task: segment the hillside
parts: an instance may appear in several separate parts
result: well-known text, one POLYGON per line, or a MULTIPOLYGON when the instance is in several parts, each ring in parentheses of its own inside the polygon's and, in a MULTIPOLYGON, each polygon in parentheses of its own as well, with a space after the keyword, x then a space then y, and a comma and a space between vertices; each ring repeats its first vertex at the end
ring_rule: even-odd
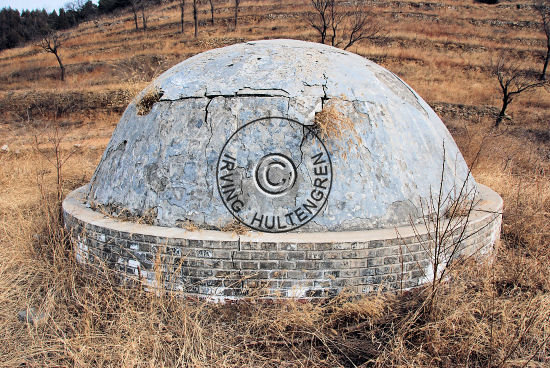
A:
POLYGON ((215 1, 215 25, 211 25, 209 2, 199 5, 199 38, 193 36, 191 0, 185 3, 185 32, 181 34, 178 1, 147 8, 147 30, 136 30, 131 10, 86 22, 63 33, 60 55, 66 67, 66 80, 61 82, 56 58, 33 44, 0 52, 0 148, 0 240, 0 366, 264 366, 268 367, 327 366, 429 366, 542 367, 550 365, 550 179, 550 87, 528 90, 515 98, 507 112, 512 118, 493 128, 502 98, 493 68, 502 53, 513 64, 535 77, 542 70, 546 39, 531 1, 515 0, 489 6, 468 0, 408 1, 374 1, 369 7, 385 27, 377 40, 359 42, 348 49, 384 66, 407 82, 433 107, 448 127, 479 182, 499 191, 505 202, 502 238, 495 257, 480 263, 466 263, 453 269, 451 279, 426 307, 428 298, 422 290, 396 295, 376 295, 357 299, 341 297, 326 304, 267 304, 251 302, 227 307, 118 287, 101 271, 84 272, 76 267, 56 219, 58 196, 88 182, 127 103, 154 78, 175 64, 202 51, 249 40, 283 38, 318 41, 318 34, 304 19, 311 6, 308 0, 241 0, 237 29, 233 29, 233 1, 215 1), (18 321, 17 312, 33 307, 45 316, 42 323, 28 324, 18 321))

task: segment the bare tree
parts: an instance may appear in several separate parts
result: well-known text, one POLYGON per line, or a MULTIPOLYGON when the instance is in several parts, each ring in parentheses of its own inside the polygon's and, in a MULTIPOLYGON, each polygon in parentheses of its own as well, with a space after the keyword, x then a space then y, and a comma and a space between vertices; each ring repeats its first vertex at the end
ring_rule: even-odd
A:
POLYGON ((197 38, 198 36, 198 2, 197 0, 193 0, 193 10, 194 28, 194 37, 197 38))
POLYGON ((377 38, 383 29, 383 24, 378 20, 375 17, 370 11, 365 11, 357 2, 350 16, 349 27, 347 30, 347 40, 343 50, 345 50, 352 46, 356 42, 367 39, 370 40, 377 38))
POLYGON ((240 2, 240 0, 235 0, 234 5, 235 3, 234 10, 234 28, 237 29, 238 14, 240 2))
POLYGON ((181 22, 181 33, 184 33, 184 16, 185 0, 179 0, 180 12, 181 18, 180 24, 181 22))
POLYGON ((140 4, 141 10, 142 19, 143 29, 146 30, 147 28, 147 18, 145 14, 145 0, 140 0, 140 4))
POLYGON ((547 82, 534 79, 526 71, 521 69, 521 65, 517 63, 512 63, 506 55, 502 54, 499 58, 497 64, 493 66, 493 74, 497 77, 502 94, 502 106, 495 123, 495 127, 498 127, 502 121, 506 118, 506 110, 515 97, 521 93, 528 90, 543 86, 547 82))
POLYGON ((345 12, 340 11, 335 0, 330 0, 328 8, 329 12, 329 17, 328 17, 331 30, 332 30, 331 41, 331 46, 338 46, 337 37, 338 29, 342 22, 345 18, 345 12))
POLYGON ((145 14, 145 4, 146 0, 129 0, 130 4, 133 14, 134 22, 136 30, 139 30, 139 24, 138 22, 139 14, 141 11, 141 15, 143 27, 144 30, 148 29, 147 28, 147 18, 145 14))
POLYGON ((54 54, 58 62, 61 72, 61 80, 64 81, 65 79, 65 68, 60 57, 59 52, 59 48, 62 44, 57 33, 51 32, 43 36, 41 43, 41 47, 47 52, 54 54))
POLYGON ((308 20, 311 25, 319 34, 321 38, 321 43, 325 43, 329 38, 331 46, 342 47, 347 49, 360 40, 370 39, 374 39, 378 37, 383 28, 382 22, 376 18, 371 12, 364 9, 363 2, 359 1, 344 2, 336 0, 311 0, 314 11, 308 13, 308 20))
POLYGON ((535 8, 541 17, 543 29, 545 33, 546 39, 546 45, 547 49, 543 69, 540 76, 541 81, 546 79, 546 72, 548 65, 550 57, 550 0, 538 0, 536 4, 535 3, 535 8))
POLYGON ((311 0, 311 3, 314 9, 312 12, 308 12, 307 17, 310 24, 319 34, 321 38, 321 43, 325 43, 328 28, 330 23, 328 11, 329 11, 329 5, 335 1, 333 0, 311 0))
POLYGON ((130 3, 132 10, 133 13, 135 26, 136 30, 139 30, 138 19, 138 5, 139 0, 130 0, 130 3))
POLYGON ((209 0, 211 16, 211 24, 214 25, 214 0, 209 0))

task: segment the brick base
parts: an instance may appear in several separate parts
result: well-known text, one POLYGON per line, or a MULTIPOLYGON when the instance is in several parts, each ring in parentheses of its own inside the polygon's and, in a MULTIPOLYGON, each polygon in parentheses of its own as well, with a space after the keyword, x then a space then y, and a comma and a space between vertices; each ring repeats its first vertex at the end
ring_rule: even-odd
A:
MULTIPOLYGON (((385 290, 407 289, 421 285, 433 277, 432 257, 433 235, 423 226, 350 232, 265 234, 252 232, 242 235, 210 230, 192 231, 176 228, 167 228, 126 222, 105 216, 86 207, 83 198, 86 186, 71 192, 63 203, 65 223, 75 244, 76 256, 79 262, 94 265, 104 265, 121 273, 123 277, 141 282, 148 288, 162 288, 181 291, 185 294, 203 296, 221 300, 248 297, 318 298, 335 295, 344 289, 359 293, 366 293, 380 289, 385 290)), ((458 225, 454 236, 461 239, 454 258, 488 253, 499 236, 502 217, 502 198, 488 187, 479 184, 481 200, 469 217, 465 231, 458 225)))

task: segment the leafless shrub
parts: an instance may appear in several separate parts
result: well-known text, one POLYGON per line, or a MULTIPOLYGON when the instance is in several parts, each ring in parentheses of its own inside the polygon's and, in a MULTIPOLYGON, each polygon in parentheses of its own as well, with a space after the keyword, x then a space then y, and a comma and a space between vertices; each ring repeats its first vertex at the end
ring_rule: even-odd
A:
POLYGON ((64 189, 63 168, 66 163, 73 155, 77 150, 76 146, 67 153, 61 147, 64 140, 64 134, 61 130, 58 124, 54 122, 53 126, 49 125, 45 126, 40 133, 35 133, 34 138, 34 149, 50 164, 55 168, 56 185, 55 200, 53 204, 49 201, 46 201, 45 196, 47 191, 42 185, 43 180, 38 180, 41 195, 44 201, 47 205, 46 207, 48 215, 54 225, 62 224, 62 211, 61 204, 64 197, 64 189))
POLYGON ((476 189, 472 184, 471 169, 468 170, 466 177, 460 185, 460 188, 454 188, 445 193, 444 178, 448 171, 445 147, 443 142, 443 155, 439 187, 434 193, 430 187, 429 198, 420 201, 423 226, 426 237, 421 236, 418 227, 412 219, 410 223, 423 250, 430 255, 431 268, 432 274, 426 275, 431 284, 431 300, 451 267, 465 245, 466 240, 476 234, 468 234, 467 228, 475 207, 478 201, 476 189))
POLYGON ((363 40, 372 40, 378 38, 383 30, 383 25, 381 21, 376 19, 374 14, 368 10, 364 9, 361 5, 361 3, 356 1, 348 17, 349 18, 345 27, 343 39, 340 43, 333 43, 333 46, 338 46, 343 45, 344 50, 346 50, 357 42, 363 40))

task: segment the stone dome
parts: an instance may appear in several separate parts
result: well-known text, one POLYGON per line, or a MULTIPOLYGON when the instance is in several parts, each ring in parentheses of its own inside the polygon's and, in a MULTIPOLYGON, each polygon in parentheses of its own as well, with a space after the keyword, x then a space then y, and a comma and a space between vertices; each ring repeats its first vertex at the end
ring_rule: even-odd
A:
POLYGON ((443 241, 447 260, 488 254, 500 235, 502 199, 488 187, 475 183, 454 141, 439 118, 417 94, 394 74, 360 56, 324 45, 292 40, 271 40, 240 44, 201 53, 169 69, 137 96, 124 113, 89 184, 72 191, 63 202, 64 222, 74 246, 77 262, 90 265, 106 265, 123 279, 137 282, 147 290, 165 289, 215 300, 250 298, 326 298, 345 290, 360 293, 413 288, 431 280, 434 274, 433 247, 443 241), (444 207, 463 199, 469 195, 465 213, 457 204, 450 213, 456 214, 440 221, 448 235, 443 238, 429 218, 422 224, 424 214, 441 200, 444 207))
POLYGON ((189 223, 201 229, 224 229, 238 220, 253 229, 265 232, 300 232, 365 230, 401 226, 421 217, 420 203, 439 191, 441 185, 444 198, 456 196, 466 181, 468 190, 477 188, 463 158, 447 129, 431 108, 404 82, 393 73, 358 55, 321 44, 292 40, 271 40, 242 43, 205 52, 177 64, 154 81, 132 101, 124 113, 92 178, 87 195, 88 205, 101 207, 113 213, 147 217, 153 225, 174 227, 189 223))

